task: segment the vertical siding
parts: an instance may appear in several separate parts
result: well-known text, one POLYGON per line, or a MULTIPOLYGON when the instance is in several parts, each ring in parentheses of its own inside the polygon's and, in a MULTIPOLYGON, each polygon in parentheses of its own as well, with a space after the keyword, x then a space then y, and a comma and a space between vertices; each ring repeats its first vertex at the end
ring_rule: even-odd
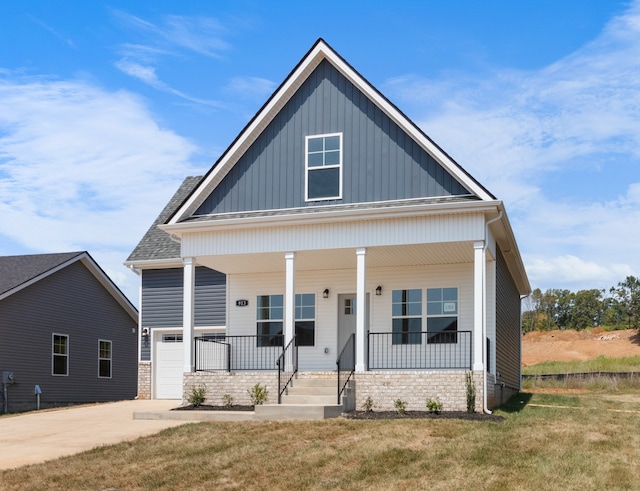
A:
POLYGON ((309 135, 343 132, 343 200, 321 201, 320 204, 353 203, 436 196, 469 195, 468 191, 454 179, 428 153, 423 150, 371 101, 337 71, 330 63, 323 61, 309 77, 197 211, 196 215, 231 212, 313 206, 319 203, 304 203, 304 175, 305 171, 304 138, 309 135))
POLYGON ((129 316, 81 262, 75 262, 67 267, 14 294, 0 302, 0 330, 3 339, 0 345, 0 370, 14 370, 16 381, 8 390, 10 410, 12 404, 35 403, 34 387, 37 383, 42 389, 41 404, 97 402, 135 398, 137 390, 137 322, 129 316), (68 376, 51 376, 52 350, 52 333, 67 335, 69 339, 69 353, 68 376), (98 339, 112 341, 112 378, 98 378, 98 339))
MULTIPOLYGON (((150 329, 157 328, 181 328, 183 321, 183 268, 170 268, 169 269, 143 270, 142 275, 142 326, 150 329)), ((224 274, 204 267, 197 267, 195 277, 195 306, 194 319, 196 327, 205 326, 224 326, 226 317, 226 278, 224 274)), ((150 342, 142 344, 141 351, 141 361, 150 361, 150 342)))
POLYGON ((504 382, 509 388, 520 389, 521 353, 521 336, 520 297, 516 286, 509 272, 505 261, 499 249, 497 249, 496 272, 496 361, 496 371, 501 375, 497 382, 504 382))

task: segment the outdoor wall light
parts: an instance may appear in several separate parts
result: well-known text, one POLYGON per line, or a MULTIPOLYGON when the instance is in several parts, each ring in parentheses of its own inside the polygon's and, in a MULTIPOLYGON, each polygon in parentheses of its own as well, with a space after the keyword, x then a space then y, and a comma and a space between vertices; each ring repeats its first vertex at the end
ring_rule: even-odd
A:
POLYGON ((323 298, 328 298, 329 296, 329 290, 327 287, 323 292, 323 298))
POLYGON ((375 291, 376 296, 381 296, 382 292, 382 286, 377 286, 376 290, 375 291))

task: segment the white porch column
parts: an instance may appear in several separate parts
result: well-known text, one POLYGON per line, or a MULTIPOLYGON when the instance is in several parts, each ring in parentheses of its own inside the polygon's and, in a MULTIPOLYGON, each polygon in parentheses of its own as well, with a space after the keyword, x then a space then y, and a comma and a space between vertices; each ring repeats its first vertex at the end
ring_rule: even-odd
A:
POLYGON ((287 252, 285 255, 286 268, 285 293, 284 306, 285 310, 284 315, 285 319, 284 328, 284 345, 286 346, 293 338, 295 330, 295 252, 287 252))
POLYGON ((366 248, 360 248, 356 250, 357 257, 356 308, 356 353, 355 368, 357 372, 364 372, 366 369, 366 343, 367 329, 366 322, 368 309, 366 291, 366 248))
POLYGON ((195 372, 194 355, 194 332, 195 278, 195 258, 186 256, 183 260, 183 271, 184 275, 183 288, 183 337, 184 359, 184 372, 195 372))
POLYGON ((483 337, 484 309, 485 301, 485 279, 484 275, 485 259, 484 241, 478 241, 474 243, 474 290, 473 303, 474 307, 473 338, 473 371, 484 370, 483 352, 483 348, 485 341, 483 337))

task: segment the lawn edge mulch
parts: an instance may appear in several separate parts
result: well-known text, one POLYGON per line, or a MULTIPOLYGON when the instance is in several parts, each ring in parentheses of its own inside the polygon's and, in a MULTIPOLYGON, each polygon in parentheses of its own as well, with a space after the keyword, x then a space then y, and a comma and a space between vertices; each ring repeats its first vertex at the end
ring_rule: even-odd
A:
POLYGON ((442 419, 453 419, 475 421, 486 421, 501 422, 506 419, 502 416, 478 412, 470 413, 462 411, 444 411, 437 414, 426 411, 407 411, 403 414, 396 411, 352 411, 344 413, 342 416, 347 419, 371 420, 390 419, 431 419, 435 420, 442 419))

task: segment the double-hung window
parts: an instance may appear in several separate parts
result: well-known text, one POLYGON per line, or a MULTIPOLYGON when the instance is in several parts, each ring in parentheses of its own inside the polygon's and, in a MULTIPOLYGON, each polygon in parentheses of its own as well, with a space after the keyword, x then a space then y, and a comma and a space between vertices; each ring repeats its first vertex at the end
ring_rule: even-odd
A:
POLYGON ((98 340, 98 359, 99 369, 98 374, 99 378, 111 378, 112 374, 112 342, 107 340, 98 340))
POLYGON ((458 315, 458 288, 431 288, 427 290, 427 335, 428 343, 457 343, 458 315))
POLYGON ((342 133, 335 133, 321 135, 307 136, 305 140, 305 179, 306 191, 305 195, 307 201, 338 199, 342 199, 342 133))
POLYGON ((296 342, 298 346, 315 346, 315 294, 295 294, 295 324, 296 342))
POLYGON ((68 335, 54 334, 52 336, 52 375, 68 376, 69 352, 69 339, 68 335))
POLYGON ((392 290, 392 345, 413 344, 421 344, 422 318, 422 289, 409 289, 405 290, 392 290))
POLYGON ((257 347, 276 346, 283 346, 283 315, 284 311, 283 304, 283 295, 262 295, 257 297, 257 347))

